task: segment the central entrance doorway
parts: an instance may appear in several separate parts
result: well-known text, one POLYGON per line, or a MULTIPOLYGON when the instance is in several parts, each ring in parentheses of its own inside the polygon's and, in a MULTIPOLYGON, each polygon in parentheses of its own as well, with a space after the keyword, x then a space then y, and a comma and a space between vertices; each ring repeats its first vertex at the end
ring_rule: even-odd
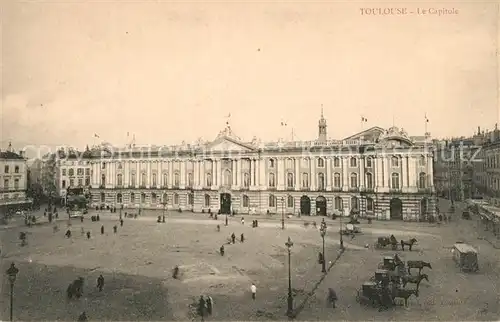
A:
POLYGON ((317 215, 320 216, 326 216, 327 214, 327 202, 325 197, 321 196, 318 196, 316 200, 316 207, 317 215))
POLYGON ((401 220, 403 219, 403 205, 402 201, 398 198, 392 198, 390 202, 390 219, 401 220))
POLYGON ((221 193, 220 196, 220 208, 221 214, 231 214, 231 195, 228 193, 221 193))
POLYGON ((304 195, 304 196, 301 197, 300 202, 300 209, 301 215, 310 215, 311 213, 311 201, 309 197, 304 195))

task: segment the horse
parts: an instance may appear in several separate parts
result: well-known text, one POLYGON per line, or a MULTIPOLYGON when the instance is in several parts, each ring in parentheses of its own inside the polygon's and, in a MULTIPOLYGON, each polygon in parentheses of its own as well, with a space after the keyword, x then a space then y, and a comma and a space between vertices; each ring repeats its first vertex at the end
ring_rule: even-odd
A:
POLYGON ((408 290, 406 289, 396 289, 395 292, 395 294, 393 294, 393 302, 395 298, 402 298, 404 301, 404 306, 407 307, 408 305, 408 299, 412 296, 410 295, 414 295, 417 297, 419 296, 419 292, 418 289, 413 290, 413 289, 408 290))
POLYGON ((426 274, 422 274, 417 276, 412 276, 408 275, 406 276, 402 276, 403 287, 404 287, 409 283, 416 284, 416 290, 420 289, 419 288, 420 283, 425 279, 428 283, 429 282, 428 275, 426 274))
POLYGON ((416 242, 417 244, 417 239, 413 238, 409 239, 411 240, 406 241, 402 240, 400 241, 402 250, 404 251, 404 245, 409 246, 409 251, 413 250, 412 249, 412 247, 416 242))
POLYGON ((72 299, 73 296, 77 297, 75 298, 79 298, 82 296, 83 292, 83 285, 84 281, 83 277, 79 277, 79 278, 70 283, 67 289, 67 295, 68 299, 72 299))
POLYGON ((429 267, 427 268, 432 269, 431 263, 419 260, 415 261, 407 261, 408 273, 410 276, 411 274, 411 269, 414 268, 419 269, 419 275, 421 275, 421 272, 424 267, 429 267))

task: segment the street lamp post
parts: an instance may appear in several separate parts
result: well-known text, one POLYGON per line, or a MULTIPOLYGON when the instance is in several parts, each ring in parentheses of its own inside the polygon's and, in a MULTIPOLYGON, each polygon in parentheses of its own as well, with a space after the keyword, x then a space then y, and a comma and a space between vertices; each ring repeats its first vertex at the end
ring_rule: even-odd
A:
POLYGON ((17 275, 19 271, 17 267, 16 269, 14 262, 13 264, 12 262, 10 268, 5 272, 7 273, 10 284, 10 321, 13 321, 13 295, 14 285, 17 275))
POLYGON ((285 227, 285 223, 284 208, 284 201, 285 203, 284 197, 281 197, 282 207, 282 229, 286 228, 285 227))
POLYGON ((320 230, 320 232, 322 239, 322 255, 323 253, 322 260, 322 272, 325 273, 326 273, 326 266, 325 261, 326 263, 325 254, 325 242, 326 228, 327 230, 326 223, 324 222, 322 222, 320 230))
POLYGON ((346 209, 342 208, 340 218, 340 232, 339 230, 340 236, 340 248, 343 249, 344 249, 343 239, 342 228, 342 217, 344 216, 345 210, 346 209))
POLYGON ((166 217, 165 216, 167 203, 165 200, 163 203, 162 201, 163 207, 163 214, 162 221, 163 223, 167 222, 165 220, 166 217))
POLYGON ((291 276, 291 249, 293 245, 293 243, 290 237, 288 237, 288 241, 285 244, 288 250, 288 287, 287 316, 291 317, 293 313, 293 299, 292 295, 291 276))

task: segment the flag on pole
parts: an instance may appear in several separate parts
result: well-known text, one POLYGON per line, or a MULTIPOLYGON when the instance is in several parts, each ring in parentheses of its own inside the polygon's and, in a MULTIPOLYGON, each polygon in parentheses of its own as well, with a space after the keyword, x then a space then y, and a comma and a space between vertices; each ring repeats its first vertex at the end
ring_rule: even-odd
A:
POLYGON ((366 118, 362 116, 361 118, 361 122, 367 122, 367 118, 366 118))
POLYGON ((430 122, 429 121, 429 120, 426 115, 425 113, 425 117, 424 115, 426 123, 430 122))
POLYGON ((225 117, 227 118, 226 125, 229 126, 229 118, 231 117, 231 113, 230 113, 225 117))
POLYGON ((287 123, 282 121, 281 124, 281 126, 287 126, 287 123))
POLYGON ((100 138, 100 136, 96 134, 94 134, 94 137, 99 138, 100 138))

